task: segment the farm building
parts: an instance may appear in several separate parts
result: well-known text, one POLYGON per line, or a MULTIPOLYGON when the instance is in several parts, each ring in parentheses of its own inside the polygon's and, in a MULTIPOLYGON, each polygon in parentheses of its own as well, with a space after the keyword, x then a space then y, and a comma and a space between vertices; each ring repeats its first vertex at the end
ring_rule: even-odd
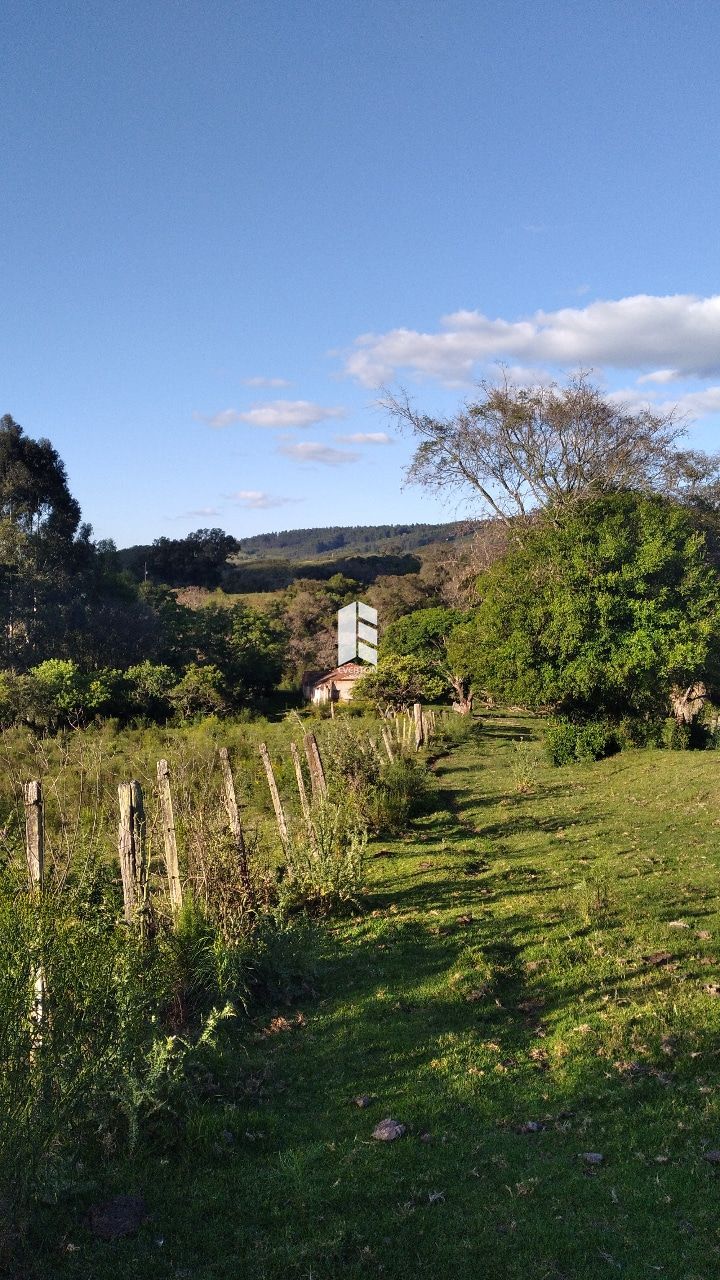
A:
POLYGON ((327 673, 309 672, 303 677, 302 688, 304 696, 315 704, 322 704, 328 702, 345 702, 350 700, 354 686, 358 679, 368 671, 368 667, 349 660, 327 673))

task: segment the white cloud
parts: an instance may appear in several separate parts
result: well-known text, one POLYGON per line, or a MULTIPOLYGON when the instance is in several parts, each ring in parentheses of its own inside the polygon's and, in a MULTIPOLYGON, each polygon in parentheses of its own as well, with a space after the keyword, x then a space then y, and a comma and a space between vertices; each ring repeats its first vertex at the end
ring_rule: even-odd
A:
POLYGON ((343 443, 381 445, 389 445, 394 443, 393 439, 385 432, 357 432, 352 434, 336 435, 336 440, 343 443))
POLYGON ((666 402, 661 408, 665 411, 676 409, 679 414, 694 420, 710 414, 720 413, 720 386, 712 386, 705 389, 684 393, 675 400, 666 402))
POLYGON ((278 389, 287 388, 292 385, 289 380, 279 377, 272 377, 255 376, 242 379, 243 385, 253 388, 257 388, 278 389))
POLYGON ((358 461, 360 456, 357 452, 339 449, 316 442, 298 442, 279 446, 278 452, 303 463, 319 463, 330 466, 338 466, 358 461))
POLYGON ((608 400, 626 407, 633 411, 650 410, 655 413, 666 414, 672 413, 675 418, 685 418, 693 421, 709 415, 720 413, 720 385, 685 392, 672 399, 659 400, 659 392, 652 389, 644 392, 632 387, 617 389, 607 394, 608 400))
POLYGON ((230 501, 249 509, 267 509, 281 506, 296 502, 303 501, 300 499, 273 495, 263 491, 253 490, 241 490, 224 496, 230 501))
POLYGON ((194 415, 212 428, 226 428, 236 423, 244 422, 254 426, 273 429, 292 427, 307 427, 325 420, 343 418, 347 411, 342 407, 327 407, 305 400, 293 400, 280 399, 254 405, 249 410, 240 411, 230 407, 213 415, 194 415))
POLYGON ((644 375, 638 378, 638 384, 644 384, 648 383, 657 384, 665 384, 677 380, 681 376, 676 369, 659 369, 644 375))
POLYGON ((599 366, 656 371, 675 370, 682 376, 710 377, 720 372, 720 295, 703 298, 692 295, 636 295, 613 301, 596 301, 583 308, 565 308, 552 312, 539 311, 522 320, 491 319, 477 311, 459 311, 442 319, 440 331, 427 333, 401 328, 384 333, 360 335, 346 359, 346 371, 364 385, 377 386, 394 379, 399 372, 437 378, 450 385, 471 382, 482 362, 512 359, 525 363, 540 362, 554 366, 589 367, 599 366))

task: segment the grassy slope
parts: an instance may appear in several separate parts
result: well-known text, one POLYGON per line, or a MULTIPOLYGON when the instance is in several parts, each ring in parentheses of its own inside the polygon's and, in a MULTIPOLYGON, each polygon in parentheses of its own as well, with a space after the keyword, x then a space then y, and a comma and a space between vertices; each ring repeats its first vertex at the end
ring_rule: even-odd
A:
POLYGON ((492 719, 480 739, 441 761, 436 771, 447 802, 403 840, 374 850, 367 913, 338 925, 320 961, 320 996, 282 1013, 292 1026, 273 1032, 268 1014, 238 1058, 238 1101, 200 1108, 170 1160, 123 1170, 106 1190, 145 1192, 154 1217, 135 1240, 106 1245, 92 1241, 81 1226, 81 1203, 61 1249, 45 1255, 43 1274, 100 1278, 132 1276, 328 1280, 335 1277, 605 1277, 618 1270, 627 1277, 710 1280, 720 1267, 716 1172, 702 1152, 720 1147, 718 1107, 720 1000, 703 989, 717 979, 720 794, 716 755, 635 752, 596 765, 555 771, 539 766, 532 793, 517 793, 511 771, 518 734, 534 732, 532 722, 492 719), (389 1114, 409 1126, 407 1137, 389 1145, 370 1141, 373 1124, 389 1114), (585 1166, 581 1152, 603 1153, 600 1168, 585 1166), (350 1102, 360 1092, 375 1098, 365 1111, 350 1102), (543 1122, 541 1132, 517 1132, 527 1120, 543 1122))

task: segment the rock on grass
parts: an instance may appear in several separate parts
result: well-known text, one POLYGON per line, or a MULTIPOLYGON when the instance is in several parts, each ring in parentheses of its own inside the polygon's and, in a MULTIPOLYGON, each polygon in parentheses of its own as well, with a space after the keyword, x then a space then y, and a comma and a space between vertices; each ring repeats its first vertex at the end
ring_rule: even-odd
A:
POLYGON ((375 1140, 387 1142, 393 1141, 403 1136, 406 1131, 406 1126, 389 1117, 379 1122, 373 1131, 372 1136, 375 1140))

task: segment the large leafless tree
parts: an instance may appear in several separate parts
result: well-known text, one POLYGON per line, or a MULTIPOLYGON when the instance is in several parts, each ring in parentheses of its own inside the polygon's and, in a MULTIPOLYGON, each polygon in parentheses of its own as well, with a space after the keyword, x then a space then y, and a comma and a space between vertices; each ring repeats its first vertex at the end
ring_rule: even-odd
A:
POLYGON ((480 394, 451 418, 435 418, 417 411, 407 396, 388 395, 384 402, 399 427, 410 430, 419 441, 407 474, 409 480, 440 490, 462 489, 477 499, 480 510, 511 525, 539 510, 557 511, 571 504, 606 492, 623 489, 662 492, 677 499, 714 498, 720 475, 720 459, 681 446, 687 427, 676 415, 655 413, 648 408, 634 409, 604 395, 583 373, 563 385, 520 387, 505 379, 498 383, 481 382, 480 394))

